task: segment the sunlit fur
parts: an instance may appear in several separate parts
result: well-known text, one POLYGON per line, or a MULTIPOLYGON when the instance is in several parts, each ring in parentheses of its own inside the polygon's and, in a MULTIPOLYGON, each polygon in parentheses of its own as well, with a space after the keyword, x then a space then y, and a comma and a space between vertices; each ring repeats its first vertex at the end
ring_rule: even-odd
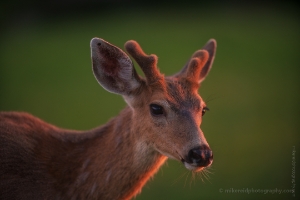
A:
POLYGON ((128 105, 116 116, 103 125, 89 131, 78 131, 62 129, 47 123, 27 113, 15 112, 0 112, 0 199, 56 199, 60 200, 73 199, 130 199, 139 193, 149 178, 153 176, 168 157, 184 162, 188 169, 200 172, 205 179, 208 175, 207 168, 185 160, 192 148, 202 145, 209 147, 200 126, 202 122, 202 110, 206 104, 199 95, 198 90, 200 83, 206 76, 211 67, 215 49, 215 41, 211 40, 204 48, 193 55, 191 61, 177 74, 167 77, 160 73, 156 65, 158 58, 154 55, 147 56, 135 41, 129 41, 125 47, 138 63, 145 73, 145 78, 140 77, 136 72, 128 55, 120 49, 99 38, 94 38, 91 43, 93 70, 95 76, 101 86, 110 92, 122 95, 128 105), (164 116, 152 116, 149 106, 152 102, 162 105, 164 109, 164 116))

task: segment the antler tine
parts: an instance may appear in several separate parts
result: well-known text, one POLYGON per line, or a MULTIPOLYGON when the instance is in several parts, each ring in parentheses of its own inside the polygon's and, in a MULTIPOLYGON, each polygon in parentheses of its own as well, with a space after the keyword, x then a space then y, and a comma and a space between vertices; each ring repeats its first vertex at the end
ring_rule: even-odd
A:
POLYGON ((194 80, 196 82, 198 82, 201 71, 206 63, 209 57, 209 53, 205 50, 197 50, 193 55, 191 60, 190 60, 186 74, 187 77, 194 80))
POLYGON ((195 82, 200 83, 199 81, 199 77, 203 68, 205 65, 209 57, 209 53, 205 50, 198 50, 193 54, 192 58, 189 63, 188 68, 186 72, 186 77, 194 81, 195 82))
POLYGON ((139 65, 144 73, 148 83, 149 84, 156 82, 158 79, 162 79, 163 77, 157 67, 157 56, 153 54, 149 55, 145 54, 141 47, 140 46, 136 41, 130 40, 125 43, 125 48, 127 51, 135 60, 139 65))

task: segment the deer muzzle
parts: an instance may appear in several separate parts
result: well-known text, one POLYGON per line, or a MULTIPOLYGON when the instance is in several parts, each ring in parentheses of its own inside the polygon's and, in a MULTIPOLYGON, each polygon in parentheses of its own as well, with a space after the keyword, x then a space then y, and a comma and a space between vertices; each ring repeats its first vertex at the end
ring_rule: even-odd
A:
POLYGON ((210 166, 212 164, 213 160, 213 155, 212 151, 208 146, 204 145, 192 149, 190 150, 189 151, 187 155, 182 161, 187 169, 194 171, 199 171, 206 167, 210 166))

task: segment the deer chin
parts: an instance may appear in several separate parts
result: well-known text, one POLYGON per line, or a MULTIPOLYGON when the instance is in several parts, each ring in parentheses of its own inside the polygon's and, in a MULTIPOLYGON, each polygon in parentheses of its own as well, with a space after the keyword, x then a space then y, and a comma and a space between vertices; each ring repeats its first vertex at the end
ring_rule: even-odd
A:
POLYGON ((176 160, 181 160, 179 159, 175 156, 169 153, 162 151, 156 147, 155 149, 161 154, 171 159, 176 160))
POLYGON ((203 170, 205 167, 203 167, 195 166, 191 164, 184 161, 183 162, 184 166, 189 170, 194 172, 198 172, 203 170))

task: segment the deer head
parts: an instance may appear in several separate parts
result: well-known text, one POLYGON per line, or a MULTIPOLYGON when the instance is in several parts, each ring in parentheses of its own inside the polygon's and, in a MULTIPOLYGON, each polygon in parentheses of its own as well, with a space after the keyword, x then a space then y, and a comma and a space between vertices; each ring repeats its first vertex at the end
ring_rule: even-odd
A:
POLYGON ((152 54, 150 55, 145 54, 137 42, 131 40, 125 43, 125 49, 135 60, 141 68, 145 77, 138 75, 129 56, 123 51, 117 47, 99 38, 94 38, 91 42, 93 70, 95 76, 101 86, 110 92, 122 95, 132 111, 130 128, 132 133, 138 138, 136 146, 142 151, 156 153, 181 161, 188 170, 198 171, 210 165, 213 160, 213 154, 208 144, 200 127, 203 116, 208 109, 205 103, 198 92, 201 83, 205 78, 210 70, 213 62, 216 48, 216 42, 212 39, 200 50, 196 51, 180 72, 171 76, 163 76, 157 67, 157 56, 152 54))

